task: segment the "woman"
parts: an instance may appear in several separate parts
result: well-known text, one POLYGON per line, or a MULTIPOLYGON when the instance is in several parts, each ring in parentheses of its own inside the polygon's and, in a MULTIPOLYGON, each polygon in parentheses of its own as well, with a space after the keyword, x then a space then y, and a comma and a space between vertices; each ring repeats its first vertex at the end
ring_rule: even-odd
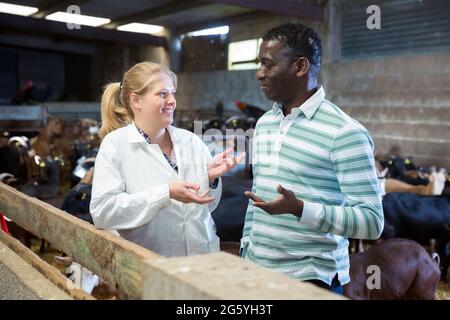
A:
POLYGON ((102 122, 99 136, 103 139, 96 160, 90 209, 95 225, 99 228, 117 230, 121 236, 164 256, 179 256, 219 251, 219 239, 215 233, 215 226, 210 213, 217 207, 221 194, 221 186, 220 177, 242 160, 243 156, 228 158, 227 154, 233 150, 228 150, 212 159, 208 149, 199 137, 189 131, 172 127, 174 112, 176 108, 175 94, 177 83, 175 74, 162 65, 148 62, 144 62, 135 65, 125 73, 121 83, 113 83, 106 86, 101 102, 102 122))

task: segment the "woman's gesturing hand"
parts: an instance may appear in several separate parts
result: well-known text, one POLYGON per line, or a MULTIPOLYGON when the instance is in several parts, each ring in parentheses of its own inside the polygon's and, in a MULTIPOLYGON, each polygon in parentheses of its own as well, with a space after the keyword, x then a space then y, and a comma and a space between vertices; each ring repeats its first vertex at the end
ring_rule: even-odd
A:
POLYGON ((214 157, 212 162, 208 164, 208 174, 210 182, 213 182, 217 178, 223 176, 227 172, 233 168, 240 162, 244 159, 245 155, 244 151, 240 156, 234 157, 226 157, 234 151, 233 148, 228 148, 227 150, 219 154, 214 157))
POLYGON ((169 197, 175 200, 185 203, 189 203, 206 204, 211 202, 215 200, 215 198, 208 195, 210 189, 208 189, 201 194, 197 194, 200 187, 198 184, 181 181, 176 181, 169 184, 169 197))

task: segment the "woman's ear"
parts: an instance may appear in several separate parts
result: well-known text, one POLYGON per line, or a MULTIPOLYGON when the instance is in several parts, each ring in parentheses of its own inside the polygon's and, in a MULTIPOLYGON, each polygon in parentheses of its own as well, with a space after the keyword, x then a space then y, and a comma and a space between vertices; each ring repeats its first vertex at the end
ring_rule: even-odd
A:
POLYGON ((132 93, 131 92, 129 102, 130 100, 130 107, 131 105, 132 109, 136 109, 140 110, 141 109, 140 104, 140 98, 136 93, 132 93))
POLYGON ((309 73, 310 65, 309 60, 305 57, 299 57, 296 61, 295 63, 296 67, 296 74, 298 77, 302 77, 308 74, 309 73))

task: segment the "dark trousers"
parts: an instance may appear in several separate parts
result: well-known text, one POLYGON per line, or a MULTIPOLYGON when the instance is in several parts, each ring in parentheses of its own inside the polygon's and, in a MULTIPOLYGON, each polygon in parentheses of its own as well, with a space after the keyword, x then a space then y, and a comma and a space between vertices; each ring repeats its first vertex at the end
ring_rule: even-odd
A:
POLYGON ((331 286, 324 282, 320 280, 308 280, 304 282, 306 282, 314 284, 320 287, 341 295, 343 294, 343 287, 339 282, 337 274, 336 274, 332 281, 331 286))

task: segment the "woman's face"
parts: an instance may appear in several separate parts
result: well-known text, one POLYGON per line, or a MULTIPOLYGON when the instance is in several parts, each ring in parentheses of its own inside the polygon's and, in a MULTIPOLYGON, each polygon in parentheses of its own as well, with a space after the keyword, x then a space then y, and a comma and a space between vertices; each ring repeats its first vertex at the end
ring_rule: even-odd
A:
POLYGON ((135 117, 139 117, 144 122, 152 126, 156 126, 162 128, 166 127, 173 123, 173 115, 176 108, 175 89, 171 78, 168 75, 162 74, 152 83, 151 88, 144 95, 140 95, 135 106, 135 117))

